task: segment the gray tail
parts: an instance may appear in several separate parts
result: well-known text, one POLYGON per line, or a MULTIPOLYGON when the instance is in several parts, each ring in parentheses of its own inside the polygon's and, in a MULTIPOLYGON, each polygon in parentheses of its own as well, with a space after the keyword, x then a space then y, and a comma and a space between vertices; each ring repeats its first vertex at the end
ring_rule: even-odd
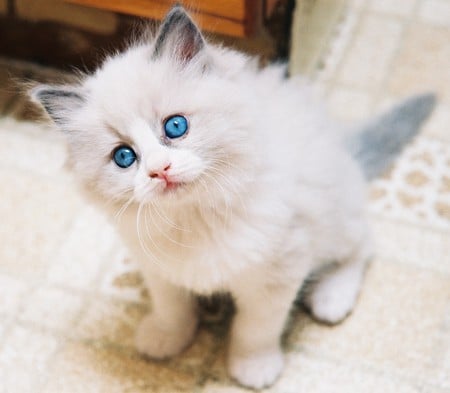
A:
POLYGON ((418 133, 422 125, 429 116, 435 105, 437 97, 433 94, 422 94, 407 99, 386 113, 383 114, 359 129, 357 133, 352 135, 347 142, 347 146, 354 157, 361 166, 366 178, 370 180, 380 175, 390 167, 405 145, 412 140, 414 136, 418 133))

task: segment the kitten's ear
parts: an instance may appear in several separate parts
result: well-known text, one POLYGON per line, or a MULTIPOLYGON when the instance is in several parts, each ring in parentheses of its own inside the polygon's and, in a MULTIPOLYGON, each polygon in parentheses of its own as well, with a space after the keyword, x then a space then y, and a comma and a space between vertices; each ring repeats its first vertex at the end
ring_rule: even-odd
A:
POLYGON ((39 85, 30 90, 29 94, 32 100, 42 106, 55 123, 62 126, 68 119, 71 112, 81 107, 85 102, 85 98, 80 89, 70 86, 61 86, 39 85))
POLYGON ((182 6, 177 4, 172 8, 163 21, 158 32, 153 51, 153 58, 158 58, 164 53, 168 53, 183 64, 187 63, 199 53, 205 46, 205 41, 200 31, 182 6))

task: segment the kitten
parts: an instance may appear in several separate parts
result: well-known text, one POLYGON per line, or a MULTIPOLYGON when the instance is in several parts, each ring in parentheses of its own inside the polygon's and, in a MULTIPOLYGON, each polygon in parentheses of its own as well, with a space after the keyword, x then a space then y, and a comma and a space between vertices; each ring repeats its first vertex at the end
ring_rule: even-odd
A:
POLYGON ((350 313, 356 301, 367 262, 373 253, 365 208, 365 174, 374 177, 390 163, 403 144, 413 136, 434 105, 433 96, 413 98, 348 140, 338 138, 337 128, 326 116, 301 83, 283 77, 284 69, 278 65, 259 70, 255 61, 240 53, 209 44, 181 6, 176 6, 169 12, 152 42, 135 45, 123 53, 107 59, 99 69, 73 86, 37 86, 31 92, 33 99, 42 105, 56 124, 67 135, 70 165, 80 180, 86 194, 115 220, 119 231, 134 258, 139 262, 152 298, 152 311, 141 323, 135 336, 138 352, 157 359, 176 355, 191 343, 196 332, 198 320, 195 296, 227 291, 232 295, 237 311, 232 324, 228 361, 229 374, 243 386, 259 388, 272 384, 283 369, 280 339, 291 305, 304 281, 314 271, 322 271, 304 300, 314 317, 327 323, 338 323, 350 313))

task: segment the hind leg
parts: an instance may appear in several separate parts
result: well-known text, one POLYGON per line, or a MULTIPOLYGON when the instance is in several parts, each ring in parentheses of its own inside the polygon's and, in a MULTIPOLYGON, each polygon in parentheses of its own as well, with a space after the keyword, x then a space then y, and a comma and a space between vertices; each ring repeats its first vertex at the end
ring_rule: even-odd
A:
POLYGON ((369 245, 364 243, 349 259, 334 266, 321 275, 306 296, 305 302, 311 311, 312 315, 318 320, 327 323, 334 324, 343 320, 352 310, 356 302, 359 293, 365 270, 371 254, 369 245))

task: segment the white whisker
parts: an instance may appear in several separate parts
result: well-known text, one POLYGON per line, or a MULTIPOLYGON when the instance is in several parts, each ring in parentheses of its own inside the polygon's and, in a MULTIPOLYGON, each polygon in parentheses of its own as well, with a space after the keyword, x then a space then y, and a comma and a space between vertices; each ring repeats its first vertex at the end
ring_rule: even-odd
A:
MULTIPOLYGON (((176 240, 172 238, 158 225, 156 224, 152 214, 151 215, 151 210, 149 213, 149 209, 147 209, 146 214, 150 213, 150 218, 151 218, 153 224, 157 229, 160 234, 165 238, 171 242, 182 247, 187 248, 195 248, 195 247, 185 244, 181 243, 176 240)), ((154 204, 153 207, 153 212, 155 209, 154 204)))

